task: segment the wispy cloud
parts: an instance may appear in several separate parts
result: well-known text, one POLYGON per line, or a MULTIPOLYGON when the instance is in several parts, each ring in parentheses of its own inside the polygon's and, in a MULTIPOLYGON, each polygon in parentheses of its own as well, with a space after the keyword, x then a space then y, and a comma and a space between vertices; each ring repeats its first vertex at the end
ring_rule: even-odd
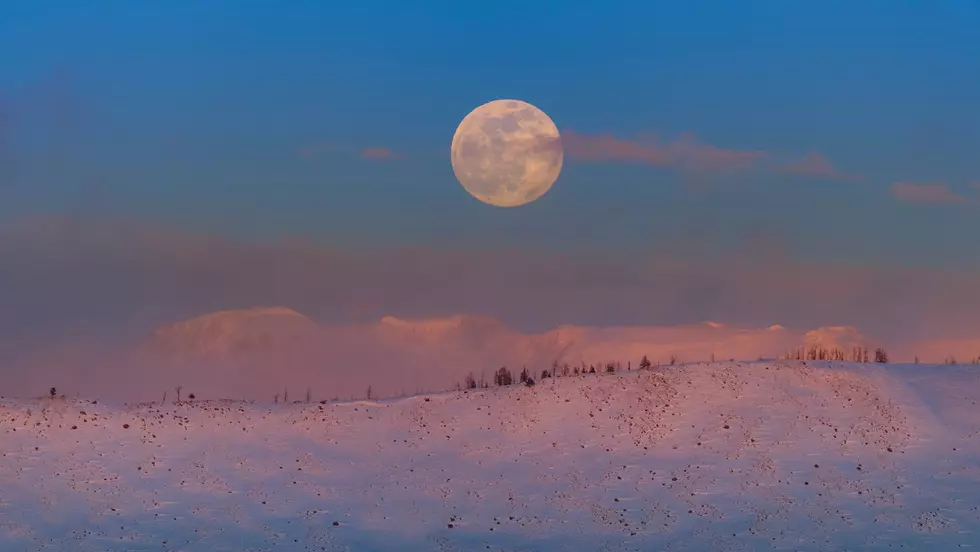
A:
POLYGON ((325 143, 312 143, 298 148, 297 147, 296 154, 302 157, 311 159, 319 157, 336 149, 336 148, 333 144, 325 143))
POLYGON ((296 153, 298 156, 309 159, 314 159, 329 154, 352 155, 356 154, 359 158, 375 161, 387 161, 405 158, 403 154, 384 147, 369 147, 358 150, 332 143, 326 142, 320 142, 316 143, 312 143, 297 148, 296 153))
POLYGON ((863 179, 859 174, 840 171, 828 158, 819 152, 813 151, 795 160, 774 166, 771 153, 761 150, 723 148, 700 142, 692 133, 683 133, 672 141, 664 141, 654 134, 644 134, 632 139, 620 138, 608 133, 589 135, 566 129, 562 134, 562 141, 565 152, 570 158, 582 161, 640 163, 694 173, 717 173, 743 171, 759 168, 766 161, 764 169, 783 174, 846 181, 855 181, 863 179))
POLYGON ((383 161, 395 160, 403 158, 403 154, 398 153, 384 147, 373 147, 364 149, 360 153, 361 157, 368 160, 383 161))
POLYGON ((859 174, 842 172, 838 170, 835 166, 828 158, 816 151, 812 151, 795 161, 775 167, 775 172, 809 177, 824 178, 835 180, 850 181, 860 180, 862 178, 859 174))
POLYGON ((947 185, 940 183, 924 183, 898 182, 891 187, 890 191, 893 197, 902 202, 915 203, 948 204, 953 204, 965 202, 966 198, 952 191, 947 185))
POLYGON ((565 129, 562 134, 562 141, 565 152, 570 158, 585 161, 641 163, 691 172, 724 172, 750 169, 769 154, 763 151, 726 149, 699 142, 691 133, 684 133, 672 142, 666 142, 653 135, 642 135, 634 139, 622 139, 609 134, 588 135, 565 129))

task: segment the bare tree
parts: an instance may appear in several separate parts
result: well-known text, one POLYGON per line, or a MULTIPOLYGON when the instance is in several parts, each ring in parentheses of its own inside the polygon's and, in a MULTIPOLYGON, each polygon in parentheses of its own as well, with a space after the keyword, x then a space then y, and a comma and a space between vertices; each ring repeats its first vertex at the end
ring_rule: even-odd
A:
POLYGON ((373 399, 373 393, 372 386, 369 385, 366 391, 366 397, 369 401, 373 399))
POLYGON ((307 403, 313 402, 312 401, 312 395, 311 388, 307 386, 306 392, 305 399, 307 403))
POLYGON ((167 390, 165 390, 163 396, 162 402, 165 403, 166 403, 167 398, 167 394, 168 394, 167 390))
POLYGON ((916 355, 914 358, 914 364, 919 364, 919 357, 916 355))
POLYGON ((827 356, 827 350, 823 347, 814 345, 808 348, 806 354, 806 360, 826 360, 827 356))
POLYGON ((645 355, 644 355, 641 360, 638 367, 642 370, 647 370, 651 368, 651 363, 647 356, 645 355))
POLYGON ((181 402, 181 397, 180 397, 182 389, 182 385, 177 385, 175 388, 176 393, 177 397, 177 403, 181 402))
POLYGON ((474 389, 477 387, 477 383, 471 371, 467 375, 464 380, 465 388, 468 389, 474 389))
POLYGON ((283 397, 283 401, 284 403, 288 403, 288 387, 286 387, 285 389, 284 387, 283 397))
POLYGON ((669 362, 671 366, 675 365, 676 364, 678 360, 676 355, 675 354, 671 354, 669 358, 669 362))
POLYGON ((274 397, 274 400, 277 405, 279 402, 279 398, 280 394, 277 392, 274 397))

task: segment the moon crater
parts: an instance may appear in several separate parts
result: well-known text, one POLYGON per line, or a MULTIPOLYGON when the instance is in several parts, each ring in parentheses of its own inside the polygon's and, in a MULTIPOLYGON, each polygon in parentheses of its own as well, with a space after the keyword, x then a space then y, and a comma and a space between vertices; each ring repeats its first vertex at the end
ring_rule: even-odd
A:
POLYGON ((543 112, 534 106, 520 100, 495 100, 478 107, 468 114, 459 125, 452 140, 451 159, 454 172, 461 185, 472 195, 483 202, 500 207, 511 207, 523 205, 540 198, 552 187, 562 169, 563 153, 559 132, 551 119, 543 112))

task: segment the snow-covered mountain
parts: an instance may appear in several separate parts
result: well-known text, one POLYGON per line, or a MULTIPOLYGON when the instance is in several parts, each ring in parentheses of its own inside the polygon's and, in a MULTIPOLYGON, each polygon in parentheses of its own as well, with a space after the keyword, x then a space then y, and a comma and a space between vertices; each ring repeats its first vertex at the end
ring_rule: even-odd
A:
POLYGON ((790 362, 688 364, 654 370, 548 379, 534 385, 345 403, 276 404, 215 401, 121 405, 98 400, 44 399, 0 401, 0 550, 254 550, 440 550, 682 550, 699 551, 960 550, 975 546, 980 525, 980 384, 980 372, 969 366, 862 365, 790 362))
POLYGON ((161 397, 178 385, 202 398, 270 399, 277 394, 303 397, 308 389, 316 398, 363 397, 370 386, 375 397, 451 389, 469 374, 489 380, 501 365, 518 372, 525 366, 535 375, 557 363, 597 365, 618 361, 623 367, 636 366, 643 356, 664 365, 673 357, 679 361, 772 358, 804 344, 834 346, 866 340, 856 329, 844 327, 819 328, 808 333, 777 326, 758 328, 733 327, 714 322, 674 327, 631 326, 598 328, 568 325, 537 333, 520 332, 492 318, 473 316, 414 319, 387 316, 372 324, 326 326, 288 307, 269 307, 215 312, 159 328, 140 343, 130 347, 54 348, 47 354, 13 371, 17 375, 6 382, 6 395, 38 394, 55 385, 71 394, 94 395, 125 400, 147 400, 161 397))
POLYGON ((206 358, 220 360, 279 352, 293 347, 304 346, 317 338, 322 329, 316 322, 290 308, 281 307, 219 311, 156 329, 149 344, 156 350, 180 357, 206 358))

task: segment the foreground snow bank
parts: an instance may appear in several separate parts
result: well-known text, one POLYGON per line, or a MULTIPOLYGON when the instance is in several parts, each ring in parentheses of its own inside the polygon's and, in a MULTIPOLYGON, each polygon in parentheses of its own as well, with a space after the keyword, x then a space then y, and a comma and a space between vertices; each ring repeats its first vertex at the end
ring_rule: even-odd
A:
POLYGON ((81 400, 43 399, 0 402, 0 550, 748 550, 950 550, 980 542, 980 385, 971 367, 879 366, 820 363, 703 363, 664 370, 544 380, 532 388, 518 386, 375 402, 276 405, 215 401, 175 404, 113 405, 81 400))

